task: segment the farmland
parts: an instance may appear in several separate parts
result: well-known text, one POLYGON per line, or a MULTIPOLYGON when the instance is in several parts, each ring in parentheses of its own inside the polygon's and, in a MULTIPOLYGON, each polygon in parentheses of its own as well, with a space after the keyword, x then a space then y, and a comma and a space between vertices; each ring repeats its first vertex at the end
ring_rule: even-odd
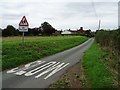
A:
POLYGON ((78 45, 84 42, 89 39, 87 37, 79 36, 49 36, 45 37, 35 36, 29 37, 25 37, 24 46, 24 48, 21 47, 22 40, 21 40, 22 38, 18 36, 16 37, 3 37, 2 48, 2 68, 3 70, 15 67, 19 65, 20 65, 37 60, 46 56, 48 56, 54 54, 58 52, 60 52, 73 47, 78 45))

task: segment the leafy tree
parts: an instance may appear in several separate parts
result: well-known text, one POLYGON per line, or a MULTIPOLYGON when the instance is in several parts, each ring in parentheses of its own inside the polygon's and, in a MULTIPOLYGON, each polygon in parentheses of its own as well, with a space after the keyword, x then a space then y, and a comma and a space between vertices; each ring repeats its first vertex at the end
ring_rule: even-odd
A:
POLYGON ((89 29, 90 30, 86 30, 85 33, 86 36, 91 37, 91 30, 89 29))
POLYGON ((28 35, 34 35, 35 36, 40 34, 40 32, 39 28, 34 28, 30 29, 29 27, 28 31, 28 35))
POLYGON ((53 33, 55 33, 55 28, 54 28, 47 22, 45 22, 41 24, 41 30, 43 34, 48 34, 49 35, 53 33))
POLYGON ((2 31, 2 35, 5 36, 15 36, 19 35, 18 29, 17 31, 12 25, 8 25, 7 28, 2 31))

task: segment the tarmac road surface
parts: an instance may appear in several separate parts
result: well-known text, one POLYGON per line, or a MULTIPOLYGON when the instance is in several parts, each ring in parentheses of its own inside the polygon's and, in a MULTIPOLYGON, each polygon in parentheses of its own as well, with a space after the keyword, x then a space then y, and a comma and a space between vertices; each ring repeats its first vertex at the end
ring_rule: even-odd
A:
POLYGON ((64 51, 47 57, 41 59, 34 62, 29 63, 25 65, 20 66, 9 70, 5 71, 2 72, 2 88, 47 88, 51 84, 57 80, 58 80, 61 75, 69 68, 79 62, 82 58, 82 55, 83 57, 85 51, 90 47, 94 40, 94 38, 90 38, 89 40, 82 44, 70 49, 64 51))

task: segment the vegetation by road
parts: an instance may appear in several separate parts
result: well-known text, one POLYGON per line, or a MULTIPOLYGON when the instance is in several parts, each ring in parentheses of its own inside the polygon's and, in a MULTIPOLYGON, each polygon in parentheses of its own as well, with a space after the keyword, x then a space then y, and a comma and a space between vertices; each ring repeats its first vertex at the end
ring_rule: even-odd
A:
POLYGON ((112 75, 108 68, 107 69, 107 65, 103 62, 105 61, 105 57, 107 56, 107 52, 101 49, 99 44, 98 44, 95 42, 88 50, 85 54, 83 58, 83 60, 82 64, 85 71, 85 74, 87 79, 91 85, 92 88, 110 88, 115 86, 114 79, 115 79, 112 75))
MULTIPOLYGON (((39 34, 52 35, 54 32, 55 34, 55 28, 51 27, 53 26, 48 23, 49 22, 45 22, 41 24, 42 25, 38 27, 40 28, 28 28, 28 32, 25 33, 25 36, 38 36, 39 34)), ((18 36, 22 35, 21 31, 20 33, 19 30, 14 27, 15 26, 9 25, 4 29, 2 31, 2 36, 6 36, 4 37, 11 36, 18 36)))
POLYGON ((109 30, 111 31, 106 30, 108 31, 104 30, 98 31, 96 35, 96 40, 100 45, 103 49, 107 51, 107 58, 106 56, 104 62, 114 76, 115 77, 116 77, 118 84, 119 87, 120 85, 120 81, 119 83, 120 79, 119 76, 120 78, 120 29, 117 30, 109 30))
POLYGON ((113 53, 113 55, 120 55, 120 30, 113 30, 109 31, 101 30, 102 31, 97 31, 96 37, 96 41, 103 47, 107 47, 105 48, 108 49, 110 53, 113 53))
POLYGON ((25 39, 24 48, 21 48, 21 37, 3 37, 2 50, 3 50, 2 55, 2 68, 3 70, 15 67, 19 65, 34 61, 38 59, 42 58, 46 56, 54 54, 58 52, 60 52, 67 49, 71 48, 84 42, 89 39, 87 37, 79 36, 52 36, 50 37, 25 37, 25 39))
POLYGON ((94 42, 92 46, 86 51, 84 56, 83 57, 82 61, 74 66, 68 70, 66 72, 59 80, 51 85, 50 88, 110 88, 117 87, 117 84, 115 79, 116 79, 112 74, 108 68, 104 61, 107 56, 107 52, 102 49, 101 49, 100 45, 95 42, 94 42), (77 86, 76 84, 77 82, 77 86))

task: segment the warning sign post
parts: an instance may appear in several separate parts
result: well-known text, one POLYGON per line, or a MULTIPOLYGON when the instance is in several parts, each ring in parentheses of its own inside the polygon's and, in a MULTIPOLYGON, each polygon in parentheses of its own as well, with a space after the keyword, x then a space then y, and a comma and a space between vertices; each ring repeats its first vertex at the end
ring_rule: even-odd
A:
POLYGON ((23 16, 23 17, 19 24, 19 32, 22 32, 22 48, 24 48, 24 32, 28 32, 28 27, 29 25, 25 16, 23 16))

